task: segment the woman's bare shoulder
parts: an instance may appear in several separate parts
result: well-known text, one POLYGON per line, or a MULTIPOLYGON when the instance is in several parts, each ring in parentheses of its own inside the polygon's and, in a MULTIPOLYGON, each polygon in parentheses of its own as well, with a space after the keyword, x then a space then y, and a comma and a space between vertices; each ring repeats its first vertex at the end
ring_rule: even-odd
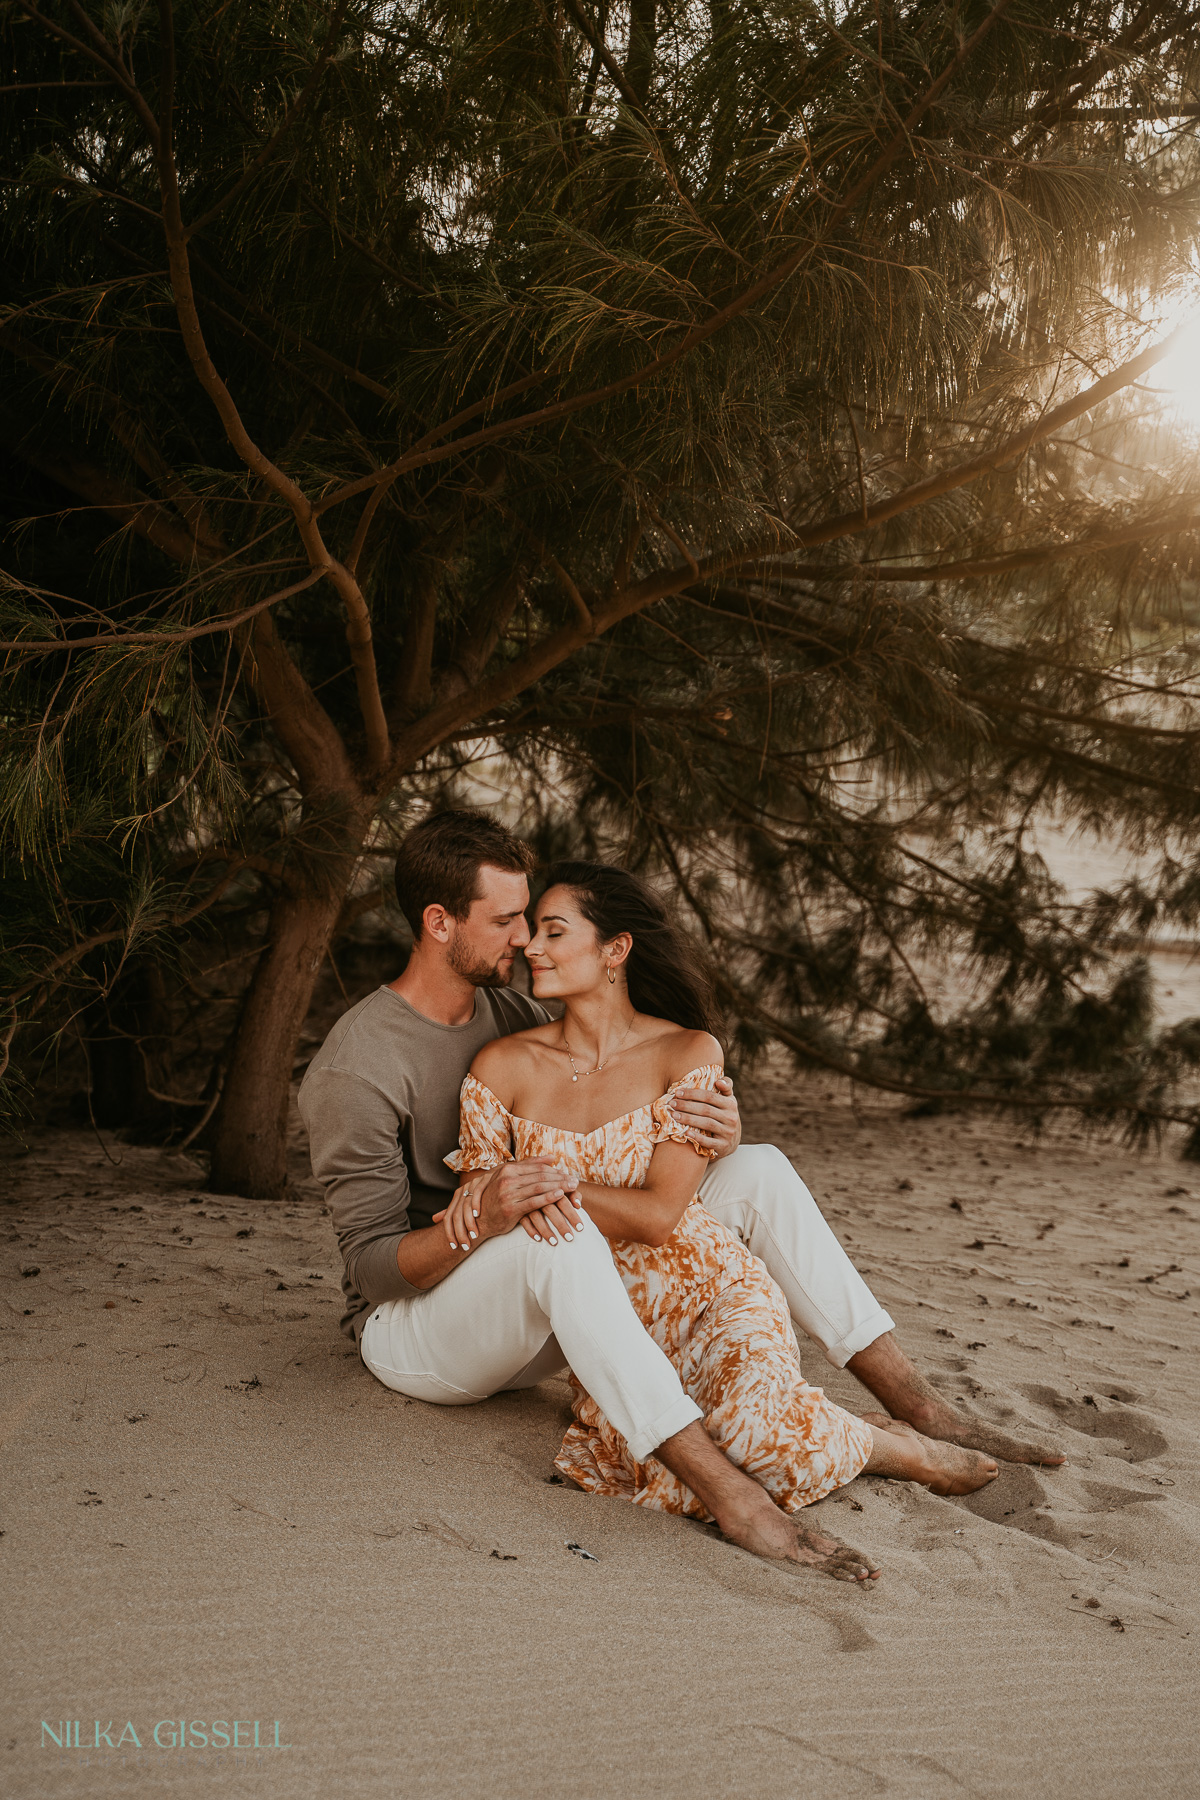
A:
POLYGON ((719 1041, 708 1031, 687 1029, 668 1024, 660 1043, 662 1076, 665 1088, 697 1068, 714 1067, 724 1070, 724 1053, 719 1041))
POLYGON ((551 1038, 559 1028, 554 1022, 492 1039, 477 1052, 470 1066, 470 1073, 491 1089, 504 1104, 509 1105, 521 1074, 547 1052, 551 1038))

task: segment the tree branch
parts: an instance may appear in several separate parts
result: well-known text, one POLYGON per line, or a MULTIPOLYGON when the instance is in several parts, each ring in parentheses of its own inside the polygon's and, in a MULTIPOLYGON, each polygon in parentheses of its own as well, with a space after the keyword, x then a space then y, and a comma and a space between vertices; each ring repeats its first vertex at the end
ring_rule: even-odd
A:
MULTIPOLYGON (((192 251, 191 256, 202 273, 237 304, 284 337, 290 338, 302 352, 321 362, 325 367, 381 399, 391 401, 395 398, 392 391, 307 339, 292 327, 268 312, 222 277, 206 258, 192 251)), ((343 414, 352 430, 358 430, 353 421, 343 414)), ((326 390, 318 389, 324 396, 326 390)), ((203 301, 211 306, 213 302, 203 301)))
POLYGON ((476 683, 507 627, 524 589, 525 570, 515 558, 496 584, 479 598, 470 619, 463 622, 448 657, 439 685, 439 697, 445 699, 460 696, 470 684, 476 683))
POLYGON ((306 798, 330 794, 357 799, 360 791, 339 733, 285 647, 269 610, 260 609, 248 632, 252 657, 251 678, 265 707, 272 726, 291 761, 306 798))
MULTIPOLYGON (((991 1093, 974 1089, 932 1088, 904 1082, 876 1073, 863 1072, 840 1057, 833 1056, 792 1032, 776 1015, 749 998, 742 987, 718 971, 714 976, 717 987, 725 993, 739 1012, 759 1020, 773 1037, 806 1060, 863 1086, 921 1101, 940 1101, 963 1104, 978 1104, 1031 1111, 1068 1110, 1087 1113, 1090 1109, 1086 1098, 1049 1097, 1043 1092, 1031 1097, 1002 1091, 991 1093)), ((1140 1106, 1141 1115, 1160 1122, 1193 1125, 1193 1115, 1140 1106)))
MULTIPOLYGON (((168 138, 157 161, 163 204, 162 224, 167 245, 171 283, 184 345, 199 383, 215 407, 230 444, 250 470, 289 507, 312 568, 322 570, 337 591, 347 615, 346 635, 354 670, 366 737, 368 772, 376 772, 386 765, 389 754, 389 733, 378 684, 369 611, 356 578, 327 549, 312 506, 302 489, 259 448, 246 428, 238 408, 210 357, 196 306, 175 163, 168 138)), ((172 0, 158 0, 164 41, 172 36, 172 0)))
MULTIPOLYGON (((280 639, 266 606, 256 605, 247 610, 247 623, 252 622, 250 679, 259 694, 276 733, 295 768, 302 785, 314 792, 359 793, 340 735, 280 639)), ((200 551, 195 539, 172 520, 165 523, 162 509, 134 494, 94 465, 74 458, 69 464, 56 463, 18 446, 24 459, 70 489, 83 495, 186 567, 195 561, 211 567, 211 554, 200 551)), ((317 579, 325 572, 312 571, 317 579)))
POLYGON ((69 0, 70 8, 82 22, 93 40, 92 47, 43 14, 30 0, 14 0, 21 11, 71 48, 105 71, 111 82, 121 90, 134 108, 151 138, 152 143, 157 149, 158 125, 153 113, 139 92, 128 70, 108 41, 78 5, 69 0))
POLYGON ((1153 537, 1167 538, 1200 527, 1200 512, 1193 501, 1186 510, 1161 519, 1135 521, 1117 531, 1057 544, 1037 545, 991 557, 894 568, 879 562, 867 561, 835 565, 777 563, 773 561, 755 566, 776 569, 779 573, 801 579, 829 581, 861 578, 870 582, 915 583, 993 576, 1031 567, 1038 567, 1093 554, 1099 554, 1153 537))
POLYGON ((865 511, 857 509, 794 532, 794 548, 814 547, 841 539, 887 521, 934 498, 938 498, 1023 455, 1036 444, 1134 382, 1169 354, 1185 328, 1181 327, 1074 397, 980 456, 903 489, 887 499, 872 503, 865 511))
POLYGON ((403 710, 410 713, 418 710, 429 701, 432 690, 432 668, 438 601, 438 567, 427 564, 419 570, 416 604, 405 633, 405 653, 397 686, 397 700, 403 710))
POLYGON ((36 640, 19 639, 0 642, 0 651, 38 652, 45 653, 97 648, 117 648, 156 644, 174 646, 223 631, 232 631, 268 608, 310 587, 323 578, 323 570, 311 571, 303 580, 272 594, 239 612, 193 627, 185 627, 173 632, 135 631, 95 635, 91 637, 36 640))
POLYGON ((1125 122, 1152 121, 1168 122, 1178 119, 1200 119, 1200 104, 1180 102, 1155 106, 1133 104, 1124 106, 1094 107, 1061 113, 1057 122, 1087 122, 1095 120, 1108 120, 1125 122))
POLYGON ((89 403, 98 402, 108 416, 111 431, 146 475, 152 479, 173 503, 192 531, 198 550, 221 552, 225 546, 209 522, 204 504, 168 464, 144 419, 131 409, 124 397, 89 379, 75 367, 43 352, 11 329, 12 319, 0 326, 0 341, 10 353, 51 379, 57 389, 66 393, 70 401, 86 409, 89 403))
POLYGON ((27 421, 16 421, 9 413, 0 410, 0 432, 7 438, 10 448, 26 462, 69 491, 81 495, 88 503, 156 546, 175 561, 187 566, 204 558, 196 534, 160 503, 119 481, 98 466, 67 451, 55 457, 48 456, 24 442, 28 431, 27 421))
POLYGON ((1115 718, 1109 718, 1044 706, 1028 698, 1012 698, 992 692, 983 694, 964 687, 957 690, 961 699, 984 710, 993 709, 1012 715, 1032 714, 1039 718, 1087 730, 1090 734, 1109 733, 1116 737, 1155 742, 1191 743, 1200 740, 1200 727, 1190 729, 1162 726, 1150 726, 1115 718))
MULTIPOLYGON (((541 409, 478 430, 445 446, 431 443, 453 427, 453 420, 431 433, 377 473, 346 484, 321 501, 319 511, 339 505, 381 481, 394 481, 398 476, 535 426, 547 424, 626 392, 677 363, 785 282, 815 250, 817 239, 807 239, 778 264, 701 323, 690 328, 675 346, 628 374, 593 390, 552 403, 541 409)), ((827 236, 900 156, 912 130, 944 90, 950 80, 1013 1, 997 0, 981 25, 911 111, 879 157, 832 210, 823 228, 827 236)), ((497 395, 471 409, 474 413, 498 402, 497 395)), ((529 377, 527 386, 547 379, 546 375, 529 377)))

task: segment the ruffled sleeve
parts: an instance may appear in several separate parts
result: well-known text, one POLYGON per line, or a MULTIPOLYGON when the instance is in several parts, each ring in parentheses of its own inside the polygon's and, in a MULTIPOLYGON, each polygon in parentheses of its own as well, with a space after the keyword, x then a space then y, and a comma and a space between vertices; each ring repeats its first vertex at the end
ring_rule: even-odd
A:
POLYGON ((651 1143, 674 1141, 686 1143, 698 1154, 708 1159, 715 1158, 716 1151, 698 1145, 688 1137, 686 1128, 671 1110, 671 1104, 679 1089, 702 1089, 711 1087, 723 1071, 718 1065, 705 1065, 692 1070, 676 1081, 652 1106, 653 1121, 650 1136, 651 1143))
POLYGON ((454 1171, 492 1169, 513 1158, 512 1117, 493 1092, 469 1073, 464 1079, 460 1093, 460 1137, 458 1150, 442 1159, 454 1171))

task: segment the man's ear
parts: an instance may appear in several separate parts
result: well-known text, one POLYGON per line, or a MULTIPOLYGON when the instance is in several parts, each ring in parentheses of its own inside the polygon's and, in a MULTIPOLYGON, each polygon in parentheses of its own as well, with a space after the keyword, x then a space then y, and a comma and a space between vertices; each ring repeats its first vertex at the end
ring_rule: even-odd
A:
POLYGON ((423 935, 427 935, 435 941, 442 944, 449 942, 451 934, 451 917, 441 904, 432 904, 424 909, 422 916, 423 935))

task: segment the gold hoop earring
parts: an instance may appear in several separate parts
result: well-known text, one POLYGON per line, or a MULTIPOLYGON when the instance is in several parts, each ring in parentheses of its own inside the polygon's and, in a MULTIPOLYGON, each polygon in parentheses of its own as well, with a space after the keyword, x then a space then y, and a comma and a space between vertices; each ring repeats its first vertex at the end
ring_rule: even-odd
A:
POLYGON ((607 973, 609 984, 616 985, 616 975, 615 968, 611 965, 607 965, 607 973))

